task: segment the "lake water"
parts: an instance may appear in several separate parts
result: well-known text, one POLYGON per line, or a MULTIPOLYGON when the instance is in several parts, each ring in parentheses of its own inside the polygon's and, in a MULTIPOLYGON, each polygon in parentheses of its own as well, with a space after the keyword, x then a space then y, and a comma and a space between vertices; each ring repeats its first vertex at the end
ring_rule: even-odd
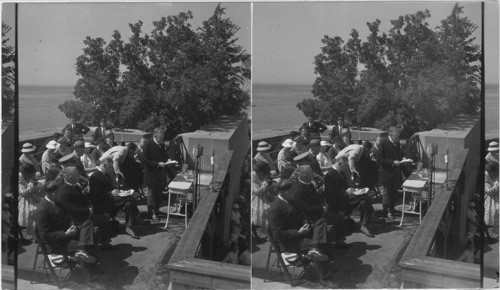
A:
POLYGON ((19 132, 21 133, 46 129, 54 129, 48 131, 55 132, 60 132, 64 126, 71 121, 58 109, 58 105, 67 100, 75 99, 73 93, 74 90, 72 86, 19 86, 19 132))
MULTIPOLYGON (((312 85, 255 84, 252 89, 252 122, 254 131, 283 128, 302 124, 307 119, 295 105, 303 99, 312 97, 312 85)), ((44 129, 54 128, 53 132, 60 131, 69 121, 62 112, 58 109, 58 105, 67 100, 74 99, 72 86, 20 86, 19 95, 19 132, 26 132, 44 129)), ((499 102, 498 85, 486 85, 485 106, 486 121, 485 132, 498 132, 499 125, 499 102)))
MULTIPOLYGON (((301 111, 297 108, 296 104, 305 98, 312 97, 312 85, 257 84, 253 84, 252 112, 253 116, 252 121, 253 131, 259 131, 265 129, 277 129, 300 125, 307 120, 301 111)), ((499 131, 499 93, 498 84, 487 84, 485 94, 485 133, 499 131)))

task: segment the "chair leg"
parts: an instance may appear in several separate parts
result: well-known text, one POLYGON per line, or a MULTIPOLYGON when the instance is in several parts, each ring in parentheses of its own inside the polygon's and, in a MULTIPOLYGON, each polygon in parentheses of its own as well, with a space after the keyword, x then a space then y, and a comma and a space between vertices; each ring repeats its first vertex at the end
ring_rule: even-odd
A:
POLYGON ((269 266, 272 252, 273 248, 272 244, 269 245, 268 257, 267 255, 266 270, 266 280, 269 280, 269 266))
POLYGON ((165 224, 164 229, 167 229, 168 228, 168 224, 170 213, 170 208, 171 196, 171 192, 169 191, 168 195, 168 199, 167 214, 167 219, 165 224))
POLYGON ((40 247, 41 246, 37 245, 37 249, 36 249, 34 262, 33 267, 33 271, 32 276, 31 283, 33 283, 36 277, 37 271, 36 273, 36 269, 38 258, 38 256, 40 252, 40 247))

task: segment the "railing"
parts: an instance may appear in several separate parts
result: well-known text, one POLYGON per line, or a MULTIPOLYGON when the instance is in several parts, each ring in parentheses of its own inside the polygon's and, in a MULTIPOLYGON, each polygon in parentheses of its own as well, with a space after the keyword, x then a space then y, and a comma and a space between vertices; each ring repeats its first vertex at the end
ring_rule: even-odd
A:
POLYGON ((434 288, 438 287, 451 288, 475 288, 480 286, 480 266, 476 264, 457 262, 446 258, 453 258, 453 253, 462 248, 465 232, 466 215, 469 201, 475 191, 477 172, 476 160, 468 154, 469 150, 465 149, 459 152, 449 173, 449 181, 450 189, 437 188, 434 193, 435 198, 405 252, 399 264, 402 269, 401 277, 405 288, 434 288))
MULTIPOLYGON (((173 289, 196 288, 227 289, 245 289, 250 288, 250 267, 213 261, 199 258, 201 257, 200 249, 205 248, 202 244, 204 235, 208 233, 208 236, 213 237, 216 225, 211 223, 215 221, 217 200, 223 197, 225 188, 222 185, 226 182, 229 175, 229 169, 231 161, 233 155, 233 151, 227 151, 218 161, 217 170, 215 174, 214 187, 219 190, 212 192, 209 188, 203 192, 200 202, 190 221, 188 226, 170 260, 168 266, 170 270, 170 279, 173 289)), ((211 237, 209 243, 212 244, 211 237)))

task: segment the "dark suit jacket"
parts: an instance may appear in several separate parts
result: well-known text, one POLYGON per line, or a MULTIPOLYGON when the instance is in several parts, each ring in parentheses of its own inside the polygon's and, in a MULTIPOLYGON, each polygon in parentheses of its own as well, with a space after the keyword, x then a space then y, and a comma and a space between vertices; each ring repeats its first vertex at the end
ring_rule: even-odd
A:
POLYGON ((327 130, 327 127, 321 123, 319 122, 314 121, 311 126, 308 122, 303 123, 303 124, 300 128, 300 129, 305 128, 307 128, 310 134, 318 134, 322 133, 327 130))
POLYGON ((96 169, 93 174, 89 178, 89 183, 90 191, 89 198, 91 203, 94 207, 94 214, 101 215, 105 213, 112 213, 114 206, 114 198, 111 192, 114 188, 112 183, 110 179, 103 173, 100 170, 96 169))
POLYGON ((105 127, 103 132, 102 130, 102 126, 101 128, 100 126, 96 128, 92 136, 94 141, 94 142, 100 139, 105 139, 105 130, 107 130, 110 128, 105 127))
POLYGON ((292 205, 282 200, 278 196, 272 203, 267 211, 267 218, 269 223, 269 227, 276 241, 282 245, 285 251, 296 252, 300 250, 301 241, 303 240, 303 236, 298 233, 298 230, 304 225, 305 216, 301 213, 292 205))
POLYGON ((290 198, 289 203, 297 208, 301 212, 305 215, 308 221, 315 221, 323 216, 323 200, 322 196, 318 193, 312 184, 308 186, 304 184, 299 181, 296 181, 290 190, 289 194, 290 198))
POLYGON ((88 178, 88 176, 85 170, 85 168, 79 157, 75 154, 74 159, 75 166, 80 175, 85 178, 88 178))
POLYGON ((341 131, 345 126, 340 127, 339 125, 334 125, 330 133, 330 140, 332 143, 332 144, 341 140, 341 131))
POLYGON ((71 186, 64 181, 58 190, 58 205, 67 213, 72 216, 74 220, 78 222, 82 222, 89 218, 90 212, 89 207, 89 203, 87 199, 83 194, 81 188, 78 186, 71 186))
POLYGON ((394 146, 388 138, 381 141, 379 148, 377 152, 377 162, 379 166, 379 184, 383 184, 390 179, 399 179, 400 174, 399 173, 400 168, 394 165, 394 160, 401 160, 403 156, 400 148, 399 141, 394 146))
POLYGON ((168 159, 168 157, 165 146, 162 142, 158 146, 153 139, 147 141, 144 145, 143 152, 143 156, 142 163, 145 167, 144 178, 144 184, 151 187, 155 187, 159 186, 164 187, 166 184, 166 174, 164 168, 159 166, 159 162, 166 162, 168 159))
POLYGON ((37 207, 37 209, 34 214, 37 229, 42 241, 46 246, 48 253, 61 254, 66 254, 67 247, 71 239, 70 237, 66 237, 65 232, 70 226, 71 217, 67 214, 58 206, 49 202, 44 198, 37 207))
POLYGON ((87 134, 90 130, 90 128, 81 123, 75 123, 74 129, 73 127, 72 129, 72 124, 68 124, 64 127, 63 131, 63 135, 65 129, 70 129, 72 134, 72 135, 76 135, 81 136, 87 134))
POLYGON ((329 206, 329 211, 345 211, 347 206, 349 203, 349 199, 347 194, 345 190, 349 187, 347 181, 340 172, 332 168, 324 175, 325 197, 326 201, 329 206))

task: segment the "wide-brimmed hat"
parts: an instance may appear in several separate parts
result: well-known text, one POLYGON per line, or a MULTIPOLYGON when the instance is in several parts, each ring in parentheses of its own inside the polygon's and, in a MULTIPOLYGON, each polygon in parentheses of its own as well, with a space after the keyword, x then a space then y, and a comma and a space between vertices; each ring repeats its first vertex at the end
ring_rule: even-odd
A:
POLYGON ((262 141, 258 143, 258 148, 255 150, 260 151, 266 151, 270 149, 271 149, 272 146, 266 142, 264 141, 262 141))
POLYGON ((73 161, 73 157, 75 156, 73 151, 73 153, 71 153, 62 157, 59 160, 58 159, 59 163, 63 164, 68 163, 72 161, 73 161))
POLYGON ((334 146, 332 144, 327 141, 321 141, 320 144, 322 146, 334 146))
POLYGON ((294 142, 292 142, 294 141, 290 139, 286 139, 282 144, 282 146, 286 148, 290 148, 292 147, 294 142))
POLYGON ((240 208, 238 204, 236 203, 233 204, 233 209, 239 209, 240 208))
POLYGON ((73 145, 74 148, 85 148, 85 142, 82 140, 77 140, 79 141, 75 141, 73 145))
POLYGON ((474 207, 477 205, 473 202, 470 202, 469 205, 469 207, 474 207))
POLYGON ((56 147, 60 144, 58 143, 54 140, 52 140, 50 141, 46 144, 46 148, 51 149, 56 149, 56 147))
POLYGON ((313 139, 309 142, 308 147, 320 147, 321 145, 321 140, 317 139, 313 139))
POLYGON ((306 152, 302 153, 293 158, 293 159, 295 162, 299 162, 303 161, 308 157, 309 153, 310 152, 306 152))
POLYGON ((351 134, 350 129, 348 128, 343 128, 341 132, 342 132, 342 136, 346 135, 351 134))
POLYGON ((91 143, 91 142, 85 142, 84 147, 87 148, 95 148, 96 146, 91 143))
POLYGON ((36 147, 30 143, 25 143, 24 142, 23 147, 21 151, 23 153, 27 153, 32 152, 36 150, 36 147))
POLYGON ((245 197, 241 195, 240 194, 237 198, 237 201, 240 202, 244 203, 245 201, 245 197))
POLYGON ((490 142, 487 151, 492 152, 498 152, 499 150, 499 143, 494 141, 492 142, 490 142))

